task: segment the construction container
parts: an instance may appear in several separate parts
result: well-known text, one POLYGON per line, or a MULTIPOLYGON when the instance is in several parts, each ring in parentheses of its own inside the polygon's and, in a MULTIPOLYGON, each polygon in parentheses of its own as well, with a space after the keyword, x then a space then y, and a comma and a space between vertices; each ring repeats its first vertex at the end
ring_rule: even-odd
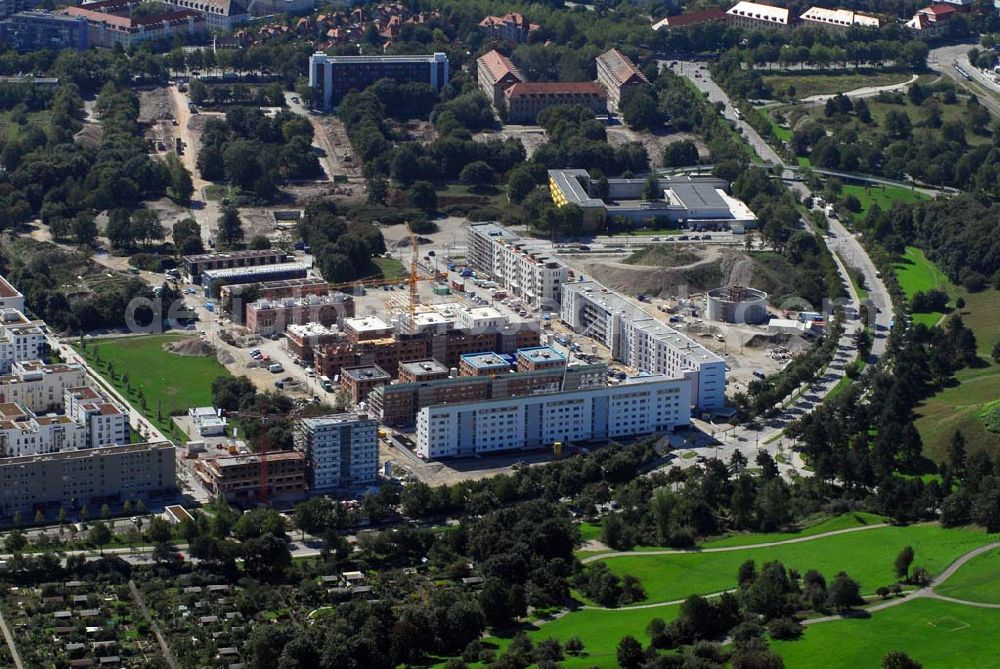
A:
POLYGON ((446 285, 435 285, 433 288, 433 293, 440 296, 447 295, 451 294, 451 288, 446 285))

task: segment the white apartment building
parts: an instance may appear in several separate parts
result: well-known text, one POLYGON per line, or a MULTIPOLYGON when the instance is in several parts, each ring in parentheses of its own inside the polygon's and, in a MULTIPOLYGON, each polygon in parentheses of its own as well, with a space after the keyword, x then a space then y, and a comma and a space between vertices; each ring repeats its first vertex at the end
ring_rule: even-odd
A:
POLYGON ((0 373, 9 373, 14 362, 36 360, 43 358, 47 346, 43 322, 30 320, 17 308, 0 308, 0 373))
POLYGON ((378 464, 378 421, 363 413, 346 413, 301 419, 296 439, 296 445, 305 455, 311 471, 310 490, 313 495, 360 486, 369 485, 375 483, 378 464))
POLYGON ((41 360, 13 362, 11 374, 0 376, 0 403, 18 403, 33 412, 48 412, 61 407, 66 389, 86 385, 87 378, 85 369, 79 363, 45 365, 41 360))
POLYGON ((128 412, 119 404, 90 386, 82 386, 67 389, 64 394, 64 407, 66 416, 72 420, 85 426, 86 436, 85 448, 97 448, 116 445, 120 446, 129 444, 131 435, 128 412))
POLYGON ((811 7, 803 13, 800 17, 804 24, 816 27, 821 27, 842 30, 846 30, 854 26, 868 28, 879 28, 880 22, 878 18, 861 14, 848 9, 829 9, 818 7, 811 7))
POLYGON ((609 348, 614 358, 642 372, 665 375, 672 378, 685 378, 692 384, 691 398, 698 411, 722 408, 725 404, 725 361, 694 340, 652 317, 620 295, 593 281, 565 283, 562 291, 561 320, 575 331, 597 340, 609 348))
POLYGON ((417 415, 417 454, 428 459, 472 456, 505 451, 549 447, 556 442, 571 443, 603 441, 668 431, 690 423, 691 385, 689 379, 671 379, 664 376, 630 378, 619 385, 459 404, 443 404, 421 408, 417 415))
POLYGON ((23 312, 25 307, 24 298, 22 294, 7 281, 4 277, 0 276, 0 308, 7 309, 14 309, 23 312))
POLYGON ((457 324, 458 328, 466 330, 498 330, 507 326, 510 319, 494 307, 490 306, 482 306, 478 307, 463 308, 458 311, 458 319, 457 324))
POLYGON ((37 416, 24 406, 14 403, 0 404, 0 458, 5 458, 55 453, 86 448, 86 428, 84 424, 75 421, 64 415, 51 415, 37 416))
POLYGON ((765 30, 772 29, 787 30, 790 26, 790 14, 788 9, 754 2, 740 1, 726 12, 728 23, 735 27, 747 30, 765 30))
POLYGON ((468 226, 468 260, 474 268, 490 275, 513 296, 533 306, 545 303, 555 304, 559 299, 561 287, 568 279, 568 268, 545 251, 532 245, 504 228, 494 223, 479 223, 468 226))

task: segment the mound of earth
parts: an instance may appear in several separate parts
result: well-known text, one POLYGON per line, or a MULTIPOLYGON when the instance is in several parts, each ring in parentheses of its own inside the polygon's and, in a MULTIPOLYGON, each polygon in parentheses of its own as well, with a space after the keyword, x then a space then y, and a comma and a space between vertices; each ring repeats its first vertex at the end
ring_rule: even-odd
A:
POLYGON ((750 348, 770 348, 776 346, 781 346, 788 349, 793 354, 810 348, 810 343, 798 335, 787 333, 777 333, 772 335, 758 334, 754 335, 744 343, 744 346, 750 348))
POLYGON ((211 345, 198 338, 190 338, 173 342, 169 342, 163 345, 164 350, 181 356, 190 357, 203 357, 210 356, 215 354, 215 348, 211 345))
POLYGON ((736 250, 713 247, 690 247, 683 252, 672 256, 665 253, 650 252, 646 255, 636 254, 626 262, 607 260, 590 260, 583 265, 584 274, 613 289, 633 295, 641 293, 657 297, 681 296, 717 287, 725 283, 727 270, 736 260, 744 256, 736 250))
POLYGON ((233 356, 229 352, 224 350, 219 350, 216 357, 220 364, 225 365, 223 366, 233 363, 235 360, 233 356))

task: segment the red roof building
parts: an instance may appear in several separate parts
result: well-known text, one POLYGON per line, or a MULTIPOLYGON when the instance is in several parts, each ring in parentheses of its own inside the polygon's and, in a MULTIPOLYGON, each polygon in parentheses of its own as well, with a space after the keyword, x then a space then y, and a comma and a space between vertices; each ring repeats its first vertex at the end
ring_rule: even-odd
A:
POLYGON ((477 59, 477 77, 480 88, 492 100, 495 107, 500 108, 503 103, 503 95, 505 90, 513 84, 524 82, 525 78, 512 62, 506 56, 495 50, 491 50, 477 59))
POLYGON ((685 14, 667 17, 656 23, 652 27, 654 30, 682 28, 701 24, 717 22, 723 23, 728 19, 725 11, 718 9, 710 9, 692 12, 685 14))
POLYGON ((536 83, 516 83, 504 91, 504 106, 508 123, 532 123, 541 111, 550 107, 560 105, 578 105, 589 109, 596 115, 602 115, 607 113, 608 94, 602 86, 593 82, 540 82, 536 83))

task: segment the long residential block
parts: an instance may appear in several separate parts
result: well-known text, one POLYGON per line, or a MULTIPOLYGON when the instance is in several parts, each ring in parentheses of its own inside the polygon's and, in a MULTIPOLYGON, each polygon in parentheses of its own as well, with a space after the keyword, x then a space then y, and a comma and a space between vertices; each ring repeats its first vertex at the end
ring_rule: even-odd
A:
POLYGON ((549 447, 558 442, 566 443, 597 442, 668 431, 690 423, 691 383, 686 379, 672 379, 660 376, 628 379, 620 385, 461 404, 436 405, 422 408, 417 415, 417 454, 428 459, 467 457, 497 452, 549 447))
POLYGON ((513 296, 531 305, 552 304, 558 302, 562 285, 568 280, 569 270, 565 265, 541 249, 503 227, 493 223, 479 223, 468 226, 468 259, 473 268, 490 275, 513 296))
POLYGON ((691 400, 698 410, 721 409, 725 403, 725 360, 686 335, 677 331, 651 316, 622 296, 593 281, 581 281, 563 285, 560 319, 575 331, 597 340, 609 348, 614 358, 642 372, 687 379, 692 383, 691 400))
POLYGON ((126 500, 148 499, 152 496, 171 493, 176 490, 175 447, 168 442, 135 444, 20 457, 0 458, 0 515, 8 517, 17 512, 33 514, 35 509, 79 508, 86 503, 91 509, 98 508, 104 503, 114 504, 126 500))

